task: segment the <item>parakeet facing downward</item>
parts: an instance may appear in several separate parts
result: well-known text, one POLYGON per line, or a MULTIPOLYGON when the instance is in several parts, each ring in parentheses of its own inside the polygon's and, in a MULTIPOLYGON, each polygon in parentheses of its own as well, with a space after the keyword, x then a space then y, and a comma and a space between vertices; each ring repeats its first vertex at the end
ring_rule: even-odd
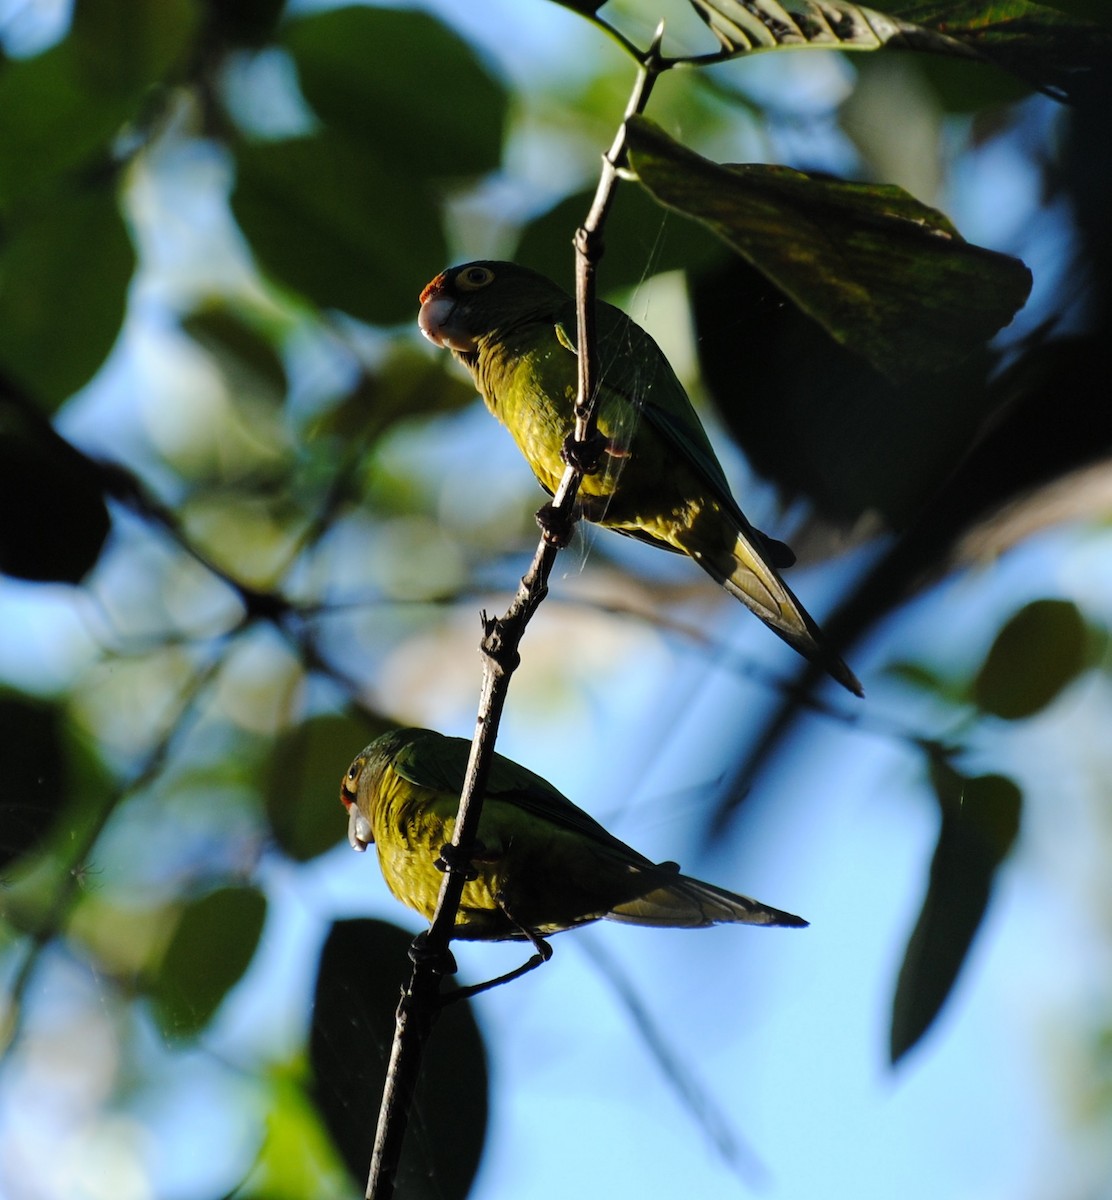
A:
MULTIPOLYGON (((802 655, 819 664, 852 693, 863 694, 855 674, 827 646, 821 631, 776 571, 795 561, 790 549, 752 527, 731 495, 725 476, 690 400, 654 340, 620 310, 601 302, 597 312, 600 389, 598 428, 606 444, 598 471, 583 478, 578 497, 582 517, 665 549, 686 554, 802 655)), ((510 262, 478 261, 448 269, 421 292, 419 326, 429 340, 448 349, 466 366, 491 412, 508 428, 543 488, 554 494, 564 470, 561 449, 574 428, 574 406, 577 390, 576 314, 574 299, 545 276, 510 262)))
MULTIPOLYGON (((696 928, 721 923, 805 926, 801 918, 680 874, 676 862, 654 863, 613 836, 541 777, 496 753, 482 807, 473 878, 465 884, 453 936, 473 940, 536 939, 602 918, 634 924, 696 928)), ((444 875, 435 863, 443 846, 450 842, 471 743, 413 727, 385 734, 366 747, 354 760, 341 785, 341 801, 349 813, 348 840, 360 852, 375 843, 386 884, 397 898, 431 921, 444 875)))

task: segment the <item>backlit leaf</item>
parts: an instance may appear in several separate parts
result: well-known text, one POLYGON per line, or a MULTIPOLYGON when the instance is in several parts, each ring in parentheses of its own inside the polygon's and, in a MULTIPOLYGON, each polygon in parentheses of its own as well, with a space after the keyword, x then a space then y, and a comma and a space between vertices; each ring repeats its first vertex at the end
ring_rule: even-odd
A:
POLYGON ((369 322, 383 325, 414 319, 421 279, 441 268, 447 253, 436 204, 425 187, 390 170, 363 146, 331 130, 312 136, 276 142, 245 144, 237 148, 238 178, 232 202, 235 215, 264 268, 280 282, 303 293, 322 307, 340 309, 369 322), (415 264, 429 264, 415 276, 415 264))
POLYGON ((1018 75, 1057 98, 1075 98, 1094 74, 1107 69, 1112 59, 1112 39, 1106 29, 1025 0, 891 0, 883 5, 884 11, 836 0, 689 0, 695 10, 715 34, 726 53, 739 54, 782 48, 814 47, 869 51, 887 47, 918 50, 943 55, 987 60, 1018 75))
MULTIPOLYGON (((309 1054, 316 1082, 315 1094, 319 1110, 354 1178, 362 1184, 367 1177, 376 1120, 393 1035, 400 988, 409 979, 411 935, 392 925, 374 920, 348 920, 334 923, 321 953, 314 998, 309 1054)), ((425 1052, 397 1180, 397 1194, 422 1200, 464 1200, 479 1164, 486 1130, 489 1086, 485 1048, 468 1000, 444 1006, 425 1052)))
POLYGON ((946 764, 936 765, 931 775, 941 815, 940 831, 931 866, 927 895, 906 950, 894 995, 889 1054, 894 1064, 919 1041, 935 1019, 952 990, 986 912, 997 869, 1010 850, 1019 831, 1022 795, 1014 781, 996 774, 967 779, 946 764))
POLYGON ((1026 718, 1044 709, 1086 667, 1088 635, 1085 623, 1076 605, 1066 600, 1044 599, 1028 604, 1011 617, 998 634, 973 683, 973 699, 983 711, 1011 720, 1026 718))
POLYGON ((104 180, 28 207, 5 230, 0 249, 0 367, 53 407, 86 383, 107 357, 121 328, 135 257, 110 181, 104 180))
POLYGON ((313 14, 286 25, 282 41, 294 55, 304 96, 325 123, 368 148, 376 160, 413 176, 475 175, 495 169, 500 160, 507 104, 504 90, 463 39, 427 13, 359 6, 313 14))
POLYGON ((1011 319, 1030 291, 1031 274, 1019 260, 966 243, 946 218, 897 187, 860 184, 809 175, 784 167, 759 165, 721 166, 689 151, 643 117, 627 122, 631 161, 640 181, 659 202, 703 223, 763 273, 836 338, 895 380, 939 370, 964 358, 1011 319))
POLYGON ((229 991, 239 981, 255 954, 265 918, 266 900, 254 887, 222 887, 189 904, 183 911, 150 989, 160 1026, 167 1035, 187 1037, 195 1035, 206 1026, 229 991))
POLYGON ((283 734, 273 749, 265 796, 267 813, 278 843, 291 857, 303 861, 322 853, 346 837, 347 817, 339 801, 340 782, 350 762, 365 745, 388 728, 385 723, 377 724, 356 714, 325 714, 311 719, 283 734))

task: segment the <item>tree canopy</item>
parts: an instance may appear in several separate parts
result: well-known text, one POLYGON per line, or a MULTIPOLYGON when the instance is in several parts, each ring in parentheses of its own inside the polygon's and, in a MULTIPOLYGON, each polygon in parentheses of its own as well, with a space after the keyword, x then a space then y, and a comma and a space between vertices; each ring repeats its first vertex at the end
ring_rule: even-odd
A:
MULTIPOLYGON (((445 1010, 428 1045, 398 1183, 406 1197, 612 1190, 624 1162, 629 1195, 770 1175, 788 1195, 814 1194, 789 1150, 836 1136, 811 1097, 792 1132, 790 1081, 830 1087, 827 1061, 796 1062, 784 1011, 808 1025, 851 986, 873 1056, 852 1041, 863 1076, 895 1063, 902 1089, 956 1038, 974 997, 1006 994, 1009 903, 1030 913, 1063 989, 1015 1018, 1033 1045, 1049 1017, 1073 1072, 1057 1102, 1046 1078, 1027 1088, 1063 1129, 1039 1160, 1000 1170, 984 1195, 1015 1196, 1014 1180, 1057 1180, 1073 1149, 1108 1127, 1107 1019, 1082 1010, 1085 988, 1108 995, 1108 706, 1109 320, 1112 31, 1098 2, 891 0, 880 9, 818 0, 628 0, 380 7, 190 0, 79 0, 59 17, 12 7, 0 17, 0 955, 0 1192, 14 1196, 353 1197, 362 1189, 414 921, 346 845, 338 783, 357 749, 399 723, 470 734, 480 687, 478 611, 504 611, 538 541, 532 513, 545 498, 461 373, 416 332, 417 293, 451 261, 511 257, 574 287, 576 229, 589 220, 603 153, 614 156, 613 203, 598 221, 597 288, 654 332, 701 411, 749 517, 800 553, 795 575, 867 688, 858 708, 749 624, 693 568, 586 526, 561 554, 521 652, 498 744, 647 852, 805 914, 813 927, 784 950, 736 929, 676 942, 643 930, 569 933, 543 971, 445 1010), (599 1115, 599 1078, 614 1081, 614 1128, 599 1115), (656 88, 626 113, 647 62, 656 88)), ((514 966, 513 949, 456 946, 462 985, 514 966)), ((832 1194, 862 1193, 850 1152, 829 1167, 832 1194)), ((1110 1165, 1106 1148, 1075 1169, 1081 1192, 1110 1165)), ((844 1030, 818 1025, 799 1044, 836 1047, 844 1030)), ((927 1134, 896 1174, 932 1156, 927 1134)))

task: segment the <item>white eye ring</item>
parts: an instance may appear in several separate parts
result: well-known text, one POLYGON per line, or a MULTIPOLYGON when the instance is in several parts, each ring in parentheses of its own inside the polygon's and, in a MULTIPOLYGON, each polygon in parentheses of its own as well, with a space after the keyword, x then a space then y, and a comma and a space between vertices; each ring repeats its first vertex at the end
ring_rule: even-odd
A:
POLYGON ((473 266, 464 269, 456 275, 455 284, 460 290, 467 291, 477 290, 489 284, 494 278, 494 272, 485 267, 473 266))

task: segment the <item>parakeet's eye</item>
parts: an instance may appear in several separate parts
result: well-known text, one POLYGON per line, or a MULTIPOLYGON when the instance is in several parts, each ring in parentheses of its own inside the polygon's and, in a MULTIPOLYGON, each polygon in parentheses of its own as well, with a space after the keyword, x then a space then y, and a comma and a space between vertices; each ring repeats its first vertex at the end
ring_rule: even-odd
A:
POLYGON ((350 808, 356 801, 358 793, 358 781, 364 765, 365 761, 362 755, 354 760, 344 778, 341 788, 341 802, 345 808, 350 808))
POLYGON ((494 272, 485 267, 471 266, 463 270, 456 276, 455 283, 460 290, 467 291, 475 291, 489 284, 494 278, 494 272))

